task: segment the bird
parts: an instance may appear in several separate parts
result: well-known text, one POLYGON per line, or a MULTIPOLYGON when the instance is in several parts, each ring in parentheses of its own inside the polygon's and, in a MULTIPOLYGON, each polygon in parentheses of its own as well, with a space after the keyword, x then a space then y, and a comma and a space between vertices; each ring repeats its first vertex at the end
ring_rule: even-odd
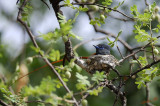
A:
MULTIPOLYGON (((96 55, 100 55, 105 56, 106 55, 110 57, 112 58, 109 58, 109 60, 114 60, 110 62, 113 63, 114 63, 115 59, 112 55, 110 56, 110 52, 111 48, 107 43, 102 43, 100 44, 96 45, 92 45, 96 48, 96 53, 93 54, 89 57, 80 57, 80 59, 89 59, 87 58, 93 59, 92 56, 96 55)), ((49 65, 45 65, 43 66, 38 68, 32 71, 25 75, 18 78, 17 81, 30 74, 43 68, 47 67, 49 65)), ((63 59, 60 60, 52 62, 50 63, 53 64, 58 63, 63 61, 63 59)), ((110 65, 108 62, 106 63, 110 65)), ((108 57, 106 58, 108 59, 108 57)))
POLYGON ((92 55, 89 57, 88 58, 86 61, 86 65, 87 67, 85 68, 87 72, 90 72, 88 73, 93 74, 97 71, 101 72, 103 71, 108 74, 111 68, 115 68, 115 66, 119 65, 118 61, 114 56, 110 54, 111 47, 106 43, 102 44, 104 43, 96 45, 92 45, 96 48, 96 52, 95 55, 92 55))
POLYGON ((92 45, 96 48, 96 54, 94 55, 110 55, 110 49, 111 49, 109 45, 105 43, 105 44, 92 45))

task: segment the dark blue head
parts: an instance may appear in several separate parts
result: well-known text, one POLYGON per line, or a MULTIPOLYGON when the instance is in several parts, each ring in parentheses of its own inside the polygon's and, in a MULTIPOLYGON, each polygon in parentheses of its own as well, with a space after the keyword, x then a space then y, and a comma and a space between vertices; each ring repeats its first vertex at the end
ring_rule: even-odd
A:
POLYGON ((106 44, 97 44, 99 45, 94 46, 96 45, 92 45, 96 48, 96 55, 109 55, 110 53, 110 46, 106 44))

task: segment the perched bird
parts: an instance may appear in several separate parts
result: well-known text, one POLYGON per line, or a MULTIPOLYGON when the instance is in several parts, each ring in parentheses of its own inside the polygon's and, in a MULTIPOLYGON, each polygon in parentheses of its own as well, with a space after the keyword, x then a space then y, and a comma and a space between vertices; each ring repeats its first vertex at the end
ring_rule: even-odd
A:
POLYGON ((110 55, 110 46, 107 44, 97 44, 99 45, 94 46, 96 45, 92 45, 96 48, 96 54, 94 55, 110 55))
POLYGON ((86 61, 86 65, 87 67, 85 68, 87 72, 91 73, 92 74, 96 72, 97 71, 106 71, 104 72, 109 73, 110 69, 111 68, 115 68, 116 65, 118 65, 118 61, 117 60, 114 56, 110 54, 110 46, 107 44, 97 44, 99 45, 94 46, 96 45, 92 45, 96 48, 96 52, 95 55, 90 56, 86 61))

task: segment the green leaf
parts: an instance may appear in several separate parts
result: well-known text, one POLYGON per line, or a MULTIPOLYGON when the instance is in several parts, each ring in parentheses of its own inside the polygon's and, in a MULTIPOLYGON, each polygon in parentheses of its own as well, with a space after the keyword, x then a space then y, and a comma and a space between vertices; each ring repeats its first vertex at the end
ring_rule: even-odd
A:
POLYGON ((28 27, 30 27, 29 18, 33 10, 32 6, 30 2, 27 2, 24 8, 23 7, 22 16, 22 21, 23 21, 27 23, 28 27))
POLYGON ((114 42, 117 42, 118 38, 122 33, 122 32, 121 30, 118 34, 118 35, 115 40, 114 42))
POLYGON ((77 89, 84 89, 82 90, 88 89, 86 88, 92 85, 90 83, 87 79, 89 78, 86 76, 82 76, 81 74, 77 73, 76 74, 76 75, 78 83, 76 85, 77 89))
POLYGON ((81 11, 85 12, 88 11, 88 8, 80 6, 79 6, 78 10, 81 11))
POLYGON ((69 4, 70 2, 70 0, 67 0, 64 2, 69 4))
POLYGON ((106 1, 102 2, 103 5, 107 7, 107 6, 111 5, 112 1, 113 0, 104 0, 106 1))
POLYGON ((48 93, 48 95, 55 91, 56 91, 56 86, 60 83, 59 80, 51 79, 51 78, 49 75, 47 78, 43 78, 41 82, 40 86, 31 87, 33 86, 26 87, 24 88, 25 94, 23 95, 27 96, 31 96, 29 95, 36 96, 47 95, 48 93))
POLYGON ((151 29, 157 33, 159 32, 159 29, 157 28, 153 28, 155 29, 151 29))
POLYGON ((137 60, 131 60, 130 63, 138 63, 137 60))
POLYGON ((44 55, 44 51, 40 50, 40 48, 37 48, 33 46, 30 46, 32 50, 33 49, 35 52, 40 53, 43 55, 44 55))
POLYGON ((138 84, 138 89, 140 89, 142 84, 142 82, 135 82, 135 84, 138 84))
POLYGON ((123 1, 121 2, 119 2, 118 6, 115 6, 114 8, 115 10, 119 7, 125 2, 123 1))
POLYGON ((102 93, 103 87, 99 87, 96 89, 86 91, 91 95, 93 95, 98 96, 98 95, 101 91, 102 93))
POLYGON ((55 50, 53 48, 49 54, 49 57, 48 58, 53 61, 56 61, 60 59, 60 54, 59 50, 55 50))
POLYGON ((139 56, 138 61, 142 64, 140 65, 144 66, 148 64, 146 57, 139 56))
POLYGON ((136 5, 134 5, 129 9, 133 12, 131 14, 135 15, 134 16, 135 18, 138 14, 139 16, 139 13, 136 5))
POLYGON ((94 76, 91 78, 93 82, 94 81, 97 83, 99 83, 99 81, 104 81, 104 80, 106 77, 107 76, 103 74, 105 73, 103 72, 96 71, 96 73, 92 75, 94 76))
POLYGON ((148 23, 149 25, 152 17, 152 14, 150 13, 143 13, 145 14, 140 14, 137 16, 138 20, 139 20, 144 23, 143 24, 145 27, 148 23))
POLYGON ((135 39, 137 39, 137 42, 143 42, 149 40, 149 38, 151 38, 145 30, 142 29, 141 30, 139 26, 135 26, 136 30, 134 32, 138 34, 138 35, 135 36, 135 39))
POLYGON ((158 29, 160 29, 160 24, 157 25, 158 29))

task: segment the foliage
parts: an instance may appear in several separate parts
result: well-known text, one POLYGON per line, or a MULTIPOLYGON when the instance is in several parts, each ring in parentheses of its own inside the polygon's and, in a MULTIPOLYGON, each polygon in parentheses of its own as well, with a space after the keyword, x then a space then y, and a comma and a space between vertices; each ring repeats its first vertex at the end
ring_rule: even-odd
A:
MULTIPOLYGON (((155 68, 151 67, 149 69, 145 69, 140 72, 137 74, 139 76, 136 78, 136 82, 134 83, 138 84, 138 88, 139 90, 142 86, 146 86, 145 83, 147 82, 151 82, 157 75, 158 68, 156 66, 155 68)), ((140 56, 138 60, 139 62, 142 66, 143 67, 147 65, 148 63, 146 59, 146 57, 144 57, 140 56)))
MULTIPOLYGON (((27 3, 23 9, 22 18, 22 19, 25 23, 26 21, 27 23, 30 28, 29 17, 30 19, 30 14, 31 14, 33 9, 30 2, 27 2, 27 3)), ((21 6, 24 0, 20 0, 19 6, 20 5, 21 6)))
POLYGON ((78 90, 86 90, 88 86, 89 88, 91 85, 89 81, 87 79, 89 78, 86 76, 82 76, 81 74, 77 73, 76 72, 76 76, 78 80, 77 79, 78 84, 77 82, 76 86, 78 90))
POLYGON ((111 5, 112 1, 113 0, 106 0, 103 2, 101 3, 105 6, 107 6, 111 5))
MULTIPOLYGON (((74 104, 73 99, 73 95, 81 105, 85 105, 89 104, 93 105, 90 101, 96 96, 96 100, 98 99, 100 105, 102 99, 101 98, 109 96, 110 99, 104 99, 108 101, 114 98, 110 98, 110 94, 114 92, 116 100, 114 101, 116 102, 120 96, 120 100, 124 96, 123 92, 128 92, 132 95, 138 90, 133 89, 134 92, 130 92, 129 87, 126 86, 127 84, 131 87, 126 81, 134 82, 134 83, 138 89, 145 88, 148 83, 157 83, 156 87, 159 88, 157 80, 160 74, 159 63, 159 54, 159 40, 160 20, 159 9, 156 2, 146 5, 146 10, 148 11, 141 12, 137 5, 133 5, 130 9, 131 16, 127 15, 126 16, 127 12, 121 12, 125 6, 124 7, 125 0, 121 2, 117 2, 110 0, 101 0, 97 1, 93 0, 82 0, 79 3, 75 2, 71 2, 71 0, 66 0, 60 3, 58 8, 70 8, 76 12, 69 20, 60 12, 57 17, 59 23, 59 27, 53 30, 46 33, 41 33, 39 30, 39 35, 43 40, 37 40, 39 47, 36 47, 30 44, 27 46, 26 55, 22 53, 14 60, 10 59, 6 54, 5 49, 6 46, 0 43, 0 58, 3 63, 0 66, 0 70, 2 69, 6 71, 5 75, 8 81, 0 80, 0 95, 4 101, 8 104, 12 103, 21 106, 25 106, 27 102, 24 98, 28 98, 28 101, 33 100, 39 101, 42 103, 36 103, 42 105, 46 103, 56 106, 60 105, 65 106, 71 106, 74 104), (118 48, 119 43, 123 44, 124 52, 120 54, 122 59, 122 63, 114 69, 110 69, 110 74, 106 75, 106 72, 102 71, 96 71, 95 73, 91 74, 88 73, 75 63, 75 58, 68 62, 64 61, 65 66, 58 64, 60 63, 53 64, 53 66, 61 80, 60 80, 54 75, 46 70, 45 75, 44 73, 45 78, 38 78, 42 73, 39 71, 35 77, 39 82, 41 84, 37 85, 34 81, 22 88, 20 92, 17 94, 12 93, 8 88, 12 85, 15 90, 18 85, 13 86, 15 82, 19 82, 17 80, 20 74, 20 70, 19 65, 23 63, 28 65, 26 65, 29 70, 33 70, 35 67, 39 67, 43 64, 41 60, 37 58, 40 54, 51 61, 57 61, 64 56, 64 44, 71 38, 74 45, 79 40, 83 39, 77 35, 73 33, 74 25, 76 23, 78 16, 85 12, 86 12, 89 17, 90 21, 88 24, 93 25, 96 32, 99 32, 108 36, 104 39, 108 41, 110 46, 113 47, 111 53, 119 58, 120 58, 119 54, 114 49, 115 43, 118 48), (132 34, 128 37, 124 37, 121 30, 114 32, 107 32, 106 29, 101 30, 97 29, 103 24, 104 25, 108 24, 107 21, 108 17, 127 22, 128 21, 134 23, 134 29, 132 34), (112 17, 112 12, 116 12, 120 14, 127 19, 112 17), (107 92, 107 96, 102 93, 105 87, 112 92, 107 92), (101 85, 104 81, 108 82, 108 86, 101 85), (130 62, 123 61, 127 58, 130 62), (93 10, 91 7, 99 7, 93 10), (6 66, 6 60, 10 64, 6 66), (91 100, 87 98, 90 94, 91 100), (10 66, 13 62, 14 66, 10 66), (63 85, 65 84, 68 88, 63 85), (98 97, 102 94, 103 96, 98 97), (23 62, 28 61, 30 62, 23 62)), ((31 1, 27 1, 24 5, 25 0, 19 0, 19 7, 24 6, 20 9, 23 9, 21 18, 23 22, 27 23, 28 30, 33 29, 30 26, 30 18, 35 8, 31 1)), ((88 51, 80 49, 79 51, 85 55, 88 51)), ((74 51, 75 54, 78 58, 78 53, 74 51)), ((70 60, 67 57, 66 60, 70 60)), ((127 94, 127 100, 129 97, 127 94)), ((105 101, 102 101, 105 105, 105 101)), ((40 1, 36 2, 39 3, 40 1)), ((94 41, 95 39, 91 40, 94 41)), ((121 52, 120 50, 117 51, 121 52)), ((3 73, 2 78, 3 80, 3 73)), ((0 75, 1 78, 1 72, 0 75)))
POLYGON ((19 95, 12 94, 11 90, 10 92, 8 88, 7 90, 6 88, 2 86, 2 88, 0 88, 0 90, 3 94, 3 97, 8 100, 11 101, 11 102, 16 104, 20 106, 27 106, 23 99, 24 97, 20 92, 19 95))
POLYGON ((93 95, 98 96, 99 93, 102 92, 103 87, 99 87, 96 89, 86 91, 89 92, 90 95, 93 95))
POLYGON ((98 83, 100 82, 98 81, 104 81, 104 80, 106 77, 106 75, 104 75, 104 72, 95 71, 97 72, 94 74, 93 73, 92 81, 94 81, 98 83))

